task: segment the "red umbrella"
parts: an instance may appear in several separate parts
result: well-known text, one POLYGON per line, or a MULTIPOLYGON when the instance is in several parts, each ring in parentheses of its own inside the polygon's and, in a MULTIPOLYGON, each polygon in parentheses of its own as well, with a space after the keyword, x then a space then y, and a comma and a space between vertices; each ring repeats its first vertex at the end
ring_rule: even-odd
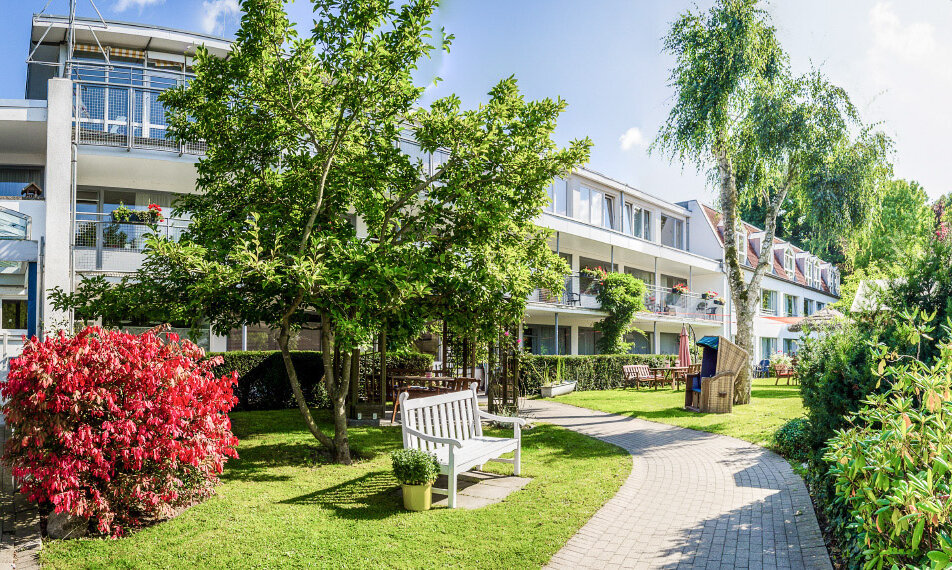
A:
POLYGON ((679 366, 685 367, 691 365, 691 357, 689 347, 688 333, 685 325, 682 325, 682 330, 680 334, 678 355, 679 361, 679 366))

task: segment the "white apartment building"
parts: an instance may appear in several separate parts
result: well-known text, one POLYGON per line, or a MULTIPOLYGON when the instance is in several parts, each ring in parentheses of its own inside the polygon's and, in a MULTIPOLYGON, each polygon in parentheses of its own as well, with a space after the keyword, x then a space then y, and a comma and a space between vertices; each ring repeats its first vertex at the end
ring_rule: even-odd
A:
MULTIPOLYGON (((200 144, 182 145, 167 139, 164 111, 156 98, 162 90, 187 82, 196 47, 203 44, 215 55, 226 56, 230 48, 227 40, 200 34, 129 23, 82 21, 76 26, 74 52, 68 54, 66 17, 34 16, 24 100, 0 100, 0 337, 5 351, 21 337, 65 325, 69 316, 54 309, 47 292, 55 286, 69 292, 82 278, 101 274, 114 280, 140 267, 147 226, 115 219, 114 211, 122 206, 138 211, 156 203, 168 212, 177 194, 195 192, 196 163, 203 150, 200 144)), ((696 202, 672 203, 585 168, 553 182, 550 205, 538 222, 554 231, 550 246, 573 268, 562 295, 539 289, 531 296, 522 333, 526 347, 534 353, 592 354, 597 336, 593 324, 604 317, 583 269, 596 267, 630 273, 647 283, 646 308, 635 324, 645 335, 632 335, 635 353, 675 353, 682 325, 688 325, 696 337, 714 334, 732 335, 736 326, 728 292, 717 212, 696 202), (709 290, 725 303, 705 297, 709 290), (675 292, 675 286, 687 286, 688 292, 675 292)), ((759 357, 778 349, 792 350, 797 335, 786 332, 787 324, 837 299, 839 277, 834 267, 791 245, 777 241, 775 271, 764 278, 765 302, 756 323, 759 357)), ((210 336, 201 343, 214 350, 264 347, 265 329, 243 330, 227 337, 210 336)), ((176 237, 188 223, 188 219, 165 219, 158 230, 176 237)), ((762 233, 748 225, 748 266, 762 233)))

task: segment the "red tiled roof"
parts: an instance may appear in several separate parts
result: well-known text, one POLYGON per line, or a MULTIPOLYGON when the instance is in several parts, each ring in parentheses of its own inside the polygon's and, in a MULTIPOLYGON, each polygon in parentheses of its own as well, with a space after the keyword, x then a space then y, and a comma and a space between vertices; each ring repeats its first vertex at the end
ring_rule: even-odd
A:
MULTIPOLYGON (((775 248, 774 251, 772 276, 797 283, 804 286, 809 286, 805 276, 797 263, 794 264, 794 274, 791 278, 784 269, 783 260, 783 252, 775 248)), ((724 246, 724 227, 721 221, 721 213, 706 205, 701 204, 704 214, 715 229, 715 234, 723 248, 724 246)), ((759 254, 755 251, 749 238, 750 234, 763 232, 763 230, 746 222, 741 221, 748 235, 747 244, 747 262, 750 267, 755 267, 759 260, 759 254)), ((804 250, 780 238, 774 237, 774 245, 787 245, 793 249, 795 255, 801 253, 809 253, 804 250)), ((828 293, 829 289, 825 281, 821 279, 820 284, 820 290, 828 293)))

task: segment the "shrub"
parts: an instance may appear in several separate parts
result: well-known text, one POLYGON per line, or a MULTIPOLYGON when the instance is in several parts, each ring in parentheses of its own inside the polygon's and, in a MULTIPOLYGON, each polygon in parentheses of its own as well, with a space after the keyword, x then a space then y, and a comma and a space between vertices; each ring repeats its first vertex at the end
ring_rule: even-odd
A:
POLYGON ((392 452, 391 457, 394 474, 400 483, 407 485, 423 485, 434 482, 439 474, 439 463, 434 455, 418 449, 403 449, 392 452))
POLYGON ((595 329, 603 334, 595 343, 602 354, 612 354, 627 353, 633 344, 624 341, 625 335, 634 330, 632 324, 636 313, 644 310, 645 285, 643 281, 627 273, 609 273, 601 268, 594 270, 584 270, 586 274, 594 278, 598 301, 602 310, 609 314, 595 325, 595 329))
MULTIPOLYGON (((297 408, 280 351, 234 351, 221 353, 210 353, 209 357, 218 356, 222 357, 222 364, 216 367, 216 373, 222 374, 235 371, 240 375, 234 392, 239 401, 234 410, 268 410, 297 408)), ((323 380, 323 358, 319 351, 292 351, 292 357, 306 401, 312 407, 329 409, 331 405, 323 380)), ((388 367, 427 370, 432 367, 433 356, 414 352, 394 352, 387 355, 388 367)), ((379 372, 379 353, 360 355, 360 374, 379 372)))
POLYGON ((771 366, 775 371, 779 368, 789 368, 792 364, 792 358, 787 354, 779 351, 770 355, 769 361, 771 366))
POLYGON ((237 375, 217 377, 212 371, 219 359, 205 359, 202 349, 171 334, 165 343, 152 330, 139 336, 90 326, 72 338, 62 334, 28 342, 20 356, 12 360, 8 380, 0 391, 7 400, 2 409, 14 435, 7 441, 5 458, 29 499, 51 505, 54 511, 95 520, 100 531, 120 536, 128 526, 171 515, 175 508, 209 496, 227 457, 237 457, 228 413, 235 401, 232 391, 237 375))
POLYGON ((887 393, 870 396, 868 403, 851 419, 854 426, 837 434, 831 441, 824 459, 829 463, 837 498, 848 510, 859 533, 858 542, 865 544, 866 567, 924 565, 944 568, 948 566, 952 550, 948 537, 952 531, 952 436, 952 345, 940 345, 941 356, 934 365, 928 366, 917 361, 894 370, 894 379, 887 393))
POLYGON ((622 366, 632 364, 646 364, 650 366, 665 366, 673 364, 677 359, 677 355, 621 354, 615 355, 583 355, 575 356, 535 355, 521 355, 520 360, 520 385, 526 394, 536 394, 540 392, 540 387, 547 381, 554 381, 557 375, 557 370, 561 362, 561 371, 558 375, 562 381, 577 382, 576 390, 602 390, 619 388, 624 385, 622 366))
POLYGON ((774 444, 776 449, 782 456, 795 461, 805 461, 809 456, 811 450, 809 446, 809 421, 805 418, 794 418, 782 425, 774 434, 774 444))

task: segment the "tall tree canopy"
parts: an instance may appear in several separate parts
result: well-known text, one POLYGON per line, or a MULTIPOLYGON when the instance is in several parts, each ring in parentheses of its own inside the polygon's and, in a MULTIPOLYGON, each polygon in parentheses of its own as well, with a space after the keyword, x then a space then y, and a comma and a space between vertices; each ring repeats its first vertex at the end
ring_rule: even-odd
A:
MULTIPOLYGON (((736 340, 741 347, 753 354, 752 322, 760 300, 760 285, 763 274, 771 266, 778 214, 788 198, 810 210, 820 224, 841 229, 868 206, 874 186, 868 177, 879 174, 889 142, 886 138, 863 127, 847 94, 815 70, 802 76, 793 76, 768 15, 755 0, 720 0, 709 11, 687 11, 674 22, 665 40, 665 50, 676 58, 670 80, 675 92, 674 103, 654 145, 673 159, 692 163, 710 172, 724 220, 725 258, 737 326, 736 340), (740 227, 741 206, 746 202, 763 204, 765 236, 757 265, 749 274, 738 264, 736 236, 740 227), (856 161, 872 163, 856 172, 848 166, 856 161)), ((748 403, 750 398, 750 371, 745 366, 735 386, 735 403, 748 403)))
MULTIPOLYGON (((551 139, 563 100, 525 101, 511 77, 490 89, 488 102, 474 110, 464 110, 453 95, 422 109, 417 104, 425 86, 413 82, 413 69, 432 52, 430 22, 436 0, 314 0, 315 22, 309 34, 300 35, 288 19, 282 0, 243 0, 243 18, 231 56, 220 60, 199 49, 194 78, 186 87, 164 93, 171 131, 177 139, 206 142, 207 152, 198 165, 198 191, 178 201, 177 210, 191 214, 192 223, 179 243, 153 239, 146 268, 156 286, 221 333, 245 323, 266 323, 276 331, 294 393, 309 430, 343 463, 350 461, 345 410, 353 358, 385 326, 409 338, 435 316, 484 335, 520 319, 529 291, 540 286, 558 289, 567 267, 547 246, 547 234, 532 223, 547 201, 546 189, 553 177, 586 162, 590 143, 586 138, 560 150, 551 139), (327 435, 316 425, 305 403, 289 351, 289 336, 299 327, 320 327, 324 355, 324 381, 333 403, 335 434, 327 435)), ((440 48, 448 48, 451 36, 443 36, 440 48)))

